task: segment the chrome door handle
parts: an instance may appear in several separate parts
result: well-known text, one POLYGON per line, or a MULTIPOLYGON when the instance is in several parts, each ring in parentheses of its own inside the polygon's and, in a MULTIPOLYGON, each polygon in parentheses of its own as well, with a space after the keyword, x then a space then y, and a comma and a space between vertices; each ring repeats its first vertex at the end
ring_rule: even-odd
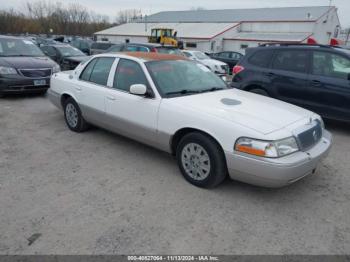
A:
POLYGON ((81 91, 83 89, 81 87, 77 86, 74 88, 78 91, 81 91))
POLYGON ((116 100, 114 96, 107 96, 107 100, 108 99, 113 101, 116 100))

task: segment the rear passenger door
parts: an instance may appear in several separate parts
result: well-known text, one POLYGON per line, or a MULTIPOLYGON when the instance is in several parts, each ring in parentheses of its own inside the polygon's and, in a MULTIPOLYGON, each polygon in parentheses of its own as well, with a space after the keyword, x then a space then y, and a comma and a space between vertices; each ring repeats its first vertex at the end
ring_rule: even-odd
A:
POLYGON ((295 104, 305 107, 309 107, 310 99, 312 95, 308 88, 308 80, 311 56, 310 52, 307 50, 285 48, 277 50, 274 52, 271 69, 266 72, 265 76, 270 79, 270 84, 276 94, 276 98, 295 104))
POLYGON ((309 88, 313 95, 311 98, 312 109, 316 112, 320 113, 321 115, 343 120, 350 120, 350 83, 349 79, 350 69, 350 59, 347 57, 340 54, 335 54, 334 52, 320 51, 313 51, 312 62, 312 70, 310 75, 309 88))
POLYGON ((104 124, 106 121, 105 114, 105 98, 107 94, 108 82, 110 75, 111 68, 115 59, 116 58, 110 57, 100 57, 94 59, 90 61, 81 74, 77 83, 76 88, 77 96, 79 105, 86 120, 98 124, 104 124))

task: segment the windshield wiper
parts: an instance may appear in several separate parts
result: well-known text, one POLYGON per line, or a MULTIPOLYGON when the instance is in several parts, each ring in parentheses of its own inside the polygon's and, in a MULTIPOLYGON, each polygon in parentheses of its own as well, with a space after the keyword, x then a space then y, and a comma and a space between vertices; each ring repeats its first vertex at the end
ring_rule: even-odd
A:
POLYGON ((18 56, 19 57, 26 56, 22 54, 14 54, 10 56, 17 57, 18 56))
POLYGON ((184 90, 175 91, 171 92, 167 92, 166 95, 182 94, 184 95, 185 94, 191 94, 200 93, 200 91, 194 90, 182 89, 184 90))
POLYGON ((212 92, 216 91, 223 90, 226 88, 218 87, 213 87, 208 89, 202 90, 201 91, 202 93, 207 92, 212 92))

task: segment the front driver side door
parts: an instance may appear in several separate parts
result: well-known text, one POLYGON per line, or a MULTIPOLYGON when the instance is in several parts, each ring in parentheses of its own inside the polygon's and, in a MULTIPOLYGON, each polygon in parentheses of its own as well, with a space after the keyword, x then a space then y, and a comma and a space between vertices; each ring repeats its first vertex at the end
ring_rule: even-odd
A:
POLYGON ((153 145, 157 143, 157 124, 158 110, 160 103, 160 98, 156 97, 140 64, 135 61, 127 59, 120 59, 115 72, 113 84, 113 88, 110 88, 106 97, 106 112, 109 119, 109 127, 116 132, 140 141, 146 143, 153 145), (147 96, 140 96, 129 93, 130 87, 132 84, 142 84, 146 85, 149 91, 147 96))

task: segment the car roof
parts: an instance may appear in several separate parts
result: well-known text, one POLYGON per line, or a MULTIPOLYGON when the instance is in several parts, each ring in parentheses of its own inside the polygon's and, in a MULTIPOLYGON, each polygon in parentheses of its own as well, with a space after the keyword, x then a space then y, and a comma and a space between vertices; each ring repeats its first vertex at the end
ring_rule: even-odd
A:
POLYGON ((24 37, 22 37, 12 36, 0 35, 0 39, 15 39, 24 40, 28 40, 24 37))
POLYGON ((204 53, 202 51, 196 50, 182 50, 183 52, 194 53, 198 53, 199 52, 200 53, 204 53))
POLYGON ((161 44, 153 43, 127 43, 127 45, 135 45, 139 46, 152 47, 162 47, 162 46, 161 44))
POLYGON ((166 54, 162 54, 154 52, 124 52, 126 53, 121 53, 123 54, 130 57, 138 58, 145 61, 156 61, 175 60, 190 60, 186 58, 186 57, 178 55, 166 54))
POLYGON ((41 46, 44 47, 48 46, 53 47, 69 47, 74 48, 74 47, 68 44, 61 43, 63 44, 58 43, 56 44, 46 44, 41 46))
POLYGON ((337 46, 310 44, 296 44, 282 43, 280 44, 269 44, 265 46, 264 45, 256 47, 248 48, 246 52, 247 53, 251 53, 248 51, 253 50, 262 50, 267 49, 265 50, 287 49, 285 50, 291 49, 316 50, 331 51, 329 52, 339 53, 347 55, 350 55, 350 51, 344 48, 339 47, 337 46))

